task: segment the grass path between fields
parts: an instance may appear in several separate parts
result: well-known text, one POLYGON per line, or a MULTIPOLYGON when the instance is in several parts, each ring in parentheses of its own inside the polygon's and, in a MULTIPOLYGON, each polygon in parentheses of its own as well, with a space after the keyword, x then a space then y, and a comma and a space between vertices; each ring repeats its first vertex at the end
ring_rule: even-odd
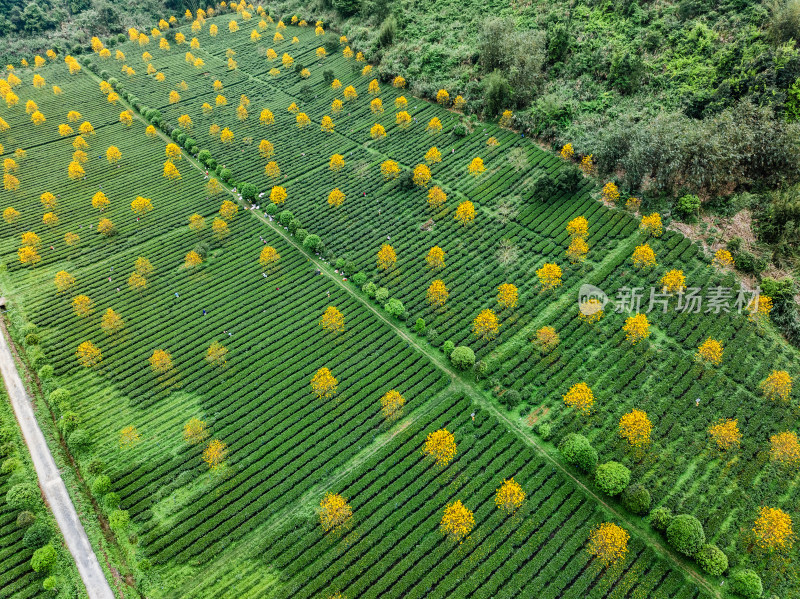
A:
MULTIPOLYGON (((623 523, 628 531, 635 534, 649 546, 670 561, 672 565, 691 578, 711 596, 721 599, 722 595, 695 567, 667 547, 659 536, 629 519, 627 514, 617 509, 587 486, 579 477, 575 475, 550 451, 538 442, 532 433, 524 429, 500 410, 485 393, 452 369, 439 352, 406 331, 345 282, 328 263, 317 257, 309 256, 309 260, 328 278, 341 289, 351 296, 407 343, 425 356, 434 365, 449 376, 453 382, 446 390, 463 392, 476 404, 495 417, 554 468, 571 481, 588 497, 603 506, 605 510, 619 522, 623 523)), ((392 439, 404 422, 417 419, 409 416, 377 439, 353 458, 348 466, 341 468, 322 483, 309 490, 295 506, 286 509, 272 517, 269 522, 252 532, 249 536, 256 539, 259 531, 273 530, 291 516, 313 513, 321 488, 341 479, 373 455, 392 439)), ((260 214, 246 209, 250 213, 279 235, 296 250, 307 255, 301 245, 279 225, 260 214)), ((417 418, 435 404, 436 399, 441 397, 443 391, 414 411, 417 418)), ((218 561, 224 563, 241 557, 238 551, 233 552, 230 546, 218 561)), ((187 153, 187 162, 203 175, 206 169, 187 153)), ((134 112, 136 118, 147 125, 146 120, 131 106, 120 98, 120 103, 134 112)), ((181 591, 184 596, 190 596, 194 584, 190 583, 182 586, 181 591)), ((239 204, 238 195, 225 185, 226 192, 239 204)), ((160 138, 169 143, 173 141, 158 128, 160 138)), ((549 310, 554 310, 564 302, 572 300, 562 298, 549 310)), ((622 247, 607 256, 601 263, 622 251, 622 247)), ((253 76, 252 79, 270 87, 269 83, 253 76)), ((93 73, 89 74, 99 82, 100 78, 93 73)))

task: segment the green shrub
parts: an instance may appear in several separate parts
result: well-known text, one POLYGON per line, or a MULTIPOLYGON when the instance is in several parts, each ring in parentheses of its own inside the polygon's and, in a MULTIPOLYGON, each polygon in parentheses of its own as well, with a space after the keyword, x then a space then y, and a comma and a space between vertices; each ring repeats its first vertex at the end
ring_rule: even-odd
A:
POLYGON ((399 318, 406 312, 404 306, 400 300, 395 298, 391 298, 384 306, 384 309, 389 315, 394 317, 399 318))
POLYGON ((223 182, 227 183, 230 182, 232 176, 232 172, 231 170, 227 168, 223 168, 219 173, 219 175, 223 182))
POLYGON ((266 210, 266 214, 273 216, 277 214, 279 210, 278 206, 275 204, 271 203, 267 206, 266 210))
POLYGON ((290 222, 295 218, 292 212, 287 210, 284 210, 279 213, 278 220, 283 227, 288 227, 290 222))
POLYGON ((650 512, 649 519, 651 526, 658 531, 665 532, 673 518, 672 511, 668 508, 663 506, 655 508, 650 512))
POLYGON ((473 367, 475 363, 475 355, 472 349, 466 346, 459 346, 454 348, 450 355, 450 360, 455 367, 461 370, 466 370, 473 367))
POLYGON ((52 538, 52 531, 46 522, 35 522, 28 528, 23 537, 23 545, 30 549, 36 549, 45 545, 52 538))
POLYGON ((119 507, 121 501, 120 497, 117 493, 112 491, 107 493, 103 498, 103 503, 105 508, 110 511, 115 510, 119 507))
POLYGON ((91 490, 95 497, 100 497, 106 494, 110 489, 111 485, 111 481, 109 476, 105 475, 101 475, 96 477, 92 484, 91 490))
POLYGON ((6 494, 6 502, 12 510, 30 508, 35 506, 40 495, 39 489, 34 483, 26 482, 22 482, 11 487, 6 494))
POLYGON ((635 514, 640 515, 645 515, 649 511, 651 500, 650 492, 642 485, 638 483, 628 486, 622 494, 622 502, 626 509, 635 514))
POLYGON ((666 531, 668 543, 677 551, 687 556, 695 556, 706 541, 705 535, 701 522, 695 517, 690 515, 682 514, 674 517, 670 523, 666 531))
POLYGON ((75 429, 69 436, 67 440, 68 446, 72 451, 80 452, 85 450, 90 446, 92 442, 90 434, 84 429, 75 429))
POLYGON ((320 237, 314 234, 310 234, 304 239, 303 243, 303 247, 311 251, 315 251, 321 246, 321 241, 320 237))
POLYGON ((110 514, 109 523, 110 528, 115 532, 122 532, 128 527, 130 519, 129 518, 129 513, 125 510, 121 510, 117 509, 110 514))
MULTIPOLYGON (((552 424, 548 421, 540 421, 536 426, 536 433, 545 441, 549 440, 552 434, 552 424)), ((597 457, 594 458, 595 465, 597 461, 597 457)))
POLYGON ((702 569, 708 574, 716 576, 722 575, 728 567, 728 559, 725 553, 714 545, 708 544, 704 544, 696 555, 695 558, 702 569))
POLYGON ((39 345, 40 341, 40 336, 36 333, 31 333, 26 335, 24 341, 27 346, 32 346, 39 345))
POLYGON ((362 286, 362 291, 370 298, 374 298, 378 289, 376 284, 373 282, 369 282, 362 286))
POLYGON ((386 287, 381 287, 376 290, 375 297, 376 301, 383 302, 387 300, 389 295, 389 291, 386 287))
POLYGON ((19 469, 23 465, 20 459, 16 457, 10 457, 4 460, 0 468, 0 474, 7 475, 12 473, 19 469))
POLYGON ((32 525, 36 521, 36 517, 34 513, 27 510, 23 510, 17 515, 16 522, 17 527, 22 529, 27 528, 32 525))
POLYGON ((54 576, 48 576, 43 582, 43 589, 47 591, 52 591, 57 590, 58 584, 58 579, 54 576))
POLYGON ((55 548, 52 545, 48 544, 35 551, 31 559, 31 566, 35 572, 45 572, 50 570, 55 565, 57 558, 57 553, 55 548))
POLYGON ((597 465, 598 461, 598 453, 585 436, 575 433, 569 433, 561 441, 557 447, 567 463, 577 467, 585 473, 589 473, 593 471, 597 465))
POLYGON ((444 342, 443 347, 443 353, 444 353, 446 357, 451 358, 450 357, 455 347, 454 341, 448 340, 444 342))
POLYGON ((360 272, 355 274, 352 278, 353 283, 358 287, 362 287, 366 283, 367 277, 363 272, 360 272))
POLYGON ((678 199, 675 206, 675 210, 681 218, 686 219, 697 215, 701 205, 701 200, 697 195, 691 194, 687 194, 678 199))
POLYGON ((39 369, 37 374, 40 379, 44 381, 49 379, 53 377, 54 373, 54 368, 51 364, 46 364, 39 369))
POLYGON ((424 335, 426 331, 426 326, 425 322, 423 318, 418 318, 415 323, 414 328, 415 332, 419 335, 424 335))
POLYGON ((754 571, 750 569, 742 569, 733 573, 732 578, 732 591, 748 599, 757 599, 761 597, 763 593, 763 586, 760 576, 754 571))
POLYGON ((63 413, 58 422, 62 435, 67 436, 78 427, 81 421, 80 417, 75 411, 68 411, 63 413))
POLYGON ((605 493, 611 496, 616 496, 623 492, 629 483, 631 474, 629 469, 620 463, 614 461, 610 461, 598 466, 595 475, 595 481, 599 488, 605 493))
POLYGON ((307 230, 302 228, 298 228, 294 233, 295 238, 302 244, 309 234, 307 230))

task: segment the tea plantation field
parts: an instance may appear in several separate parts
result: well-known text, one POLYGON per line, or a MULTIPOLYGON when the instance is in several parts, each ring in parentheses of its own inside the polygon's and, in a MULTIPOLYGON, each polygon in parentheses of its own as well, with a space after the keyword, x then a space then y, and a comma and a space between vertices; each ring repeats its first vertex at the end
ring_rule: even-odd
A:
POLYGON ((347 42, 323 27, 297 26, 285 15, 242 8, 192 23, 184 18, 161 34, 132 32, 129 40, 104 40, 73 75, 61 56, 36 69, 16 68, 18 104, 0 108, 8 129, 0 134, 7 171, 20 185, 0 192, 1 208, 20 212, 0 226, 0 286, 11 302, 9 324, 32 369, 37 371, 59 427, 95 497, 98 517, 111 523, 123 582, 152 597, 518 597, 727 597, 742 569, 754 570, 763 582, 765 596, 790 596, 798 589, 797 548, 768 552, 756 548, 751 531, 762 507, 779 508, 794 518, 800 506, 796 472, 770 460, 770 436, 797 428, 796 391, 787 402, 767 400, 759 388, 774 369, 797 375, 798 354, 771 327, 732 310, 693 314, 658 308, 647 313, 650 337, 632 345, 622 328, 631 312, 617 296, 627 288, 644 288, 643 312, 666 271, 681 269, 690 288, 739 287, 732 272, 714 267, 699 247, 673 231, 647 238, 635 213, 598 202, 599 185, 588 176, 566 191, 555 182, 572 165, 507 128, 463 119, 457 111, 416 99, 403 89, 364 73, 366 63, 343 55, 347 42), (651 505, 698 518, 706 539, 728 556, 724 574, 705 572, 644 517, 562 458, 556 447, 570 432, 583 434, 603 462, 618 461, 649 494, 651 505), (625 558, 605 569, 586 551, 589 534, 601 522, 614 522, 631 534, 625 558), (457 499, 473 511, 475 526, 459 544, 438 532, 444 508, 457 499), (316 511, 328 491, 346 497, 353 514, 346 530, 324 532, 316 511), (634 408, 646 412, 654 426, 647 445, 633 448, 618 434, 619 419, 634 408), (429 208, 427 190, 405 179, 435 145, 442 159, 430 163, 431 182, 448 196, 441 206, 429 208), (445 466, 434 465, 422 455, 428 433, 443 428, 453 433, 458 452, 445 466), (599 323, 579 318, 578 288, 588 282, 611 298, 599 323), (583 265, 569 264, 567 223, 585 217, 589 252, 583 265), (527 494, 520 508, 509 517, 495 507, 495 489, 512 476, 527 494), (735 419, 742 439, 727 452, 717 449, 707 430, 721 419, 735 419), (588 384, 596 398, 590 415, 568 408, 562 398, 579 381, 588 384), (473 319, 486 308, 499 314, 499 332, 483 340, 472 332, 473 319), (309 383, 320 368, 328 368, 339 383, 335 397, 316 396, 309 383), (708 338, 721 341, 725 355, 718 367, 700 364, 694 355, 708 338), (401 417, 389 421, 382 416, 380 398, 393 388, 406 398, 401 417), (91 122, 80 176, 67 177, 83 121, 91 122), (561 286, 545 293, 536 272, 549 262, 563 267, 561 286), (476 356, 476 368, 461 372, 448 359, 453 346, 468 346, 476 356), (635 269, 630 255, 647 241, 658 261, 651 269, 635 269), (450 294, 443 308, 430 305, 425 292, 435 279, 444 281, 450 294), (561 341, 545 354, 532 341, 543 326, 553 326, 561 341), (331 305, 344 315, 343 332, 325 331, 319 321, 331 305), (206 423, 204 443, 186 443, 183 426, 192 418, 206 423), (515 308, 499 309, 497 287, 509 282, 519 290, 515 308), (212 438, 226 444, 225 460, 210 470, 204 461, 212 438), (32 230, 39 262, 23 265, 20 238, 32 230), (162 175, 175 143, 183 147, 176 181, 162 175), (88 368, 75 354, 88 341, 103 356, 88 368), (443 249, 445 266, 433 272, 425 262, 433 245, 443 249), (465 200, 474 205, 475 221, 463 226, 454 215, 465 200), (381 269, 375 258, 383 245, 392 245, 397 261, 381 269), (397 161, 401 176, 389 180, 380 173, 386 160, 397 161), (110 308, 123 321, 112 334, 103 330, 110 308), (544 175, 554 183, 545 198, 531 182, 544 175), (25 108, 29 99, 47 120, 35 125, 25 108), (268 201, 276 185, 287 193, 279 208, 268 201), (258 261, 267 246, 280 256, 269 266, 258 261), (345 194, 340 206, 328 204, 334 188, 345 194), (484 172, 468 172, 474 158, 483 159, 484 172), (405 107, 409 126, 398 126, 396 113, 405 107), (332 155, 342 155, 343 169, 330 168, 332 155), (122 155, 116 163, 106 158, 110 145, 122 155), (103 218, 112 222, 114 232, 97 230, 103 218), (333 132, 320 130, 326 115, 334 122, 333 132), (281 171, 268 176, 264 167, 273 160, 281 171), (383 125, 385 138, 371 136, 374 124, 383 125), (441 132, 427 132, 432 118, 441 122, 441 132), (30 83, 35 74, 47 81, 39 90, 30 83), (92 205, 101 191, 109 205, 92 205), (211 178, 231 185, 210 189, 211 178), (130 125, 120 112, 133 109, 130 125), (351 85, 358 98, 342 96, 351 85), (189 267, 190 251, 201 260, 189 267))

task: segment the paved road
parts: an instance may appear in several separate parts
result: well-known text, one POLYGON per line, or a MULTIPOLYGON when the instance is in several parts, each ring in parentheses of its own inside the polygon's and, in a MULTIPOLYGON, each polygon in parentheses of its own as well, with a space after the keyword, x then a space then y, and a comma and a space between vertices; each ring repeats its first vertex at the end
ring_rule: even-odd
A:
POLYGON ((40 486, 62 533, 68 548, 74 559, 90 599, 114 599, 114 595, 107 581, 82 525, 41 430, 35 417, 32 405, 21 380, 4 334, 0 331, 0 370, 26 444, 30 452, 40 486))

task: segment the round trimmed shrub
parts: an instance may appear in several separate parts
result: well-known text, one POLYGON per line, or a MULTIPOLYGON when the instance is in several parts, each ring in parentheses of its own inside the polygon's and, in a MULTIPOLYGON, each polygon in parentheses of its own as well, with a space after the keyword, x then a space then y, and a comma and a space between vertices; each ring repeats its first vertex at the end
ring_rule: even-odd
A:
POLYGON ((103 498, 103 502, 106 509, 110 511, 115 510, 119 507, 121 501, 120 497, 117 493, 112 491, 107 493, 103 498))
POLYGON ((16 524, 18 528, 26 528, 30 526, 35 523, 36 517, 32 512, 27 510, 22 510, 18 515, 16 519, 16 524))
POLYGON ((685 514, 681 514, 673 518, 666 531, 668 543, 679 552, 687 556, 693 556, 697 554, 705 542, 706 539, 702 525, 698 519, 693 516, 685 514))
POLYGON ((19 469, 23 465, 20 459, 16 457, 10 457, 4 460, 0 468, 0 474, 9 474, 19 469))
POLYGON ((383 302, 387 300, 389 295, 389 291, 386 287, 381 287, 377 289, 375 296, 376 301, 383 302))
POLYGON ((106 494, 110 489, 111 485, 111 481, 109 476, 105 475, 101 475, 96 477, 92 484, 91 488, 92 492, 96 497, 100 497, 106 494))
POLYGON ((561 441, 558 446, 559 451, 566 461, 586 473, 592 472, 597 465, 598 461, 598 453, 585 436, 575 433, 569 433, 561 441))
POLYGON ((747 599, 757 599, 761 597, 763 593, 763 586, 760 576, 754 571, 750 569, 743 569, 734 573, 732 577, 732 590, 747 599))
POLYGON ((405 312, 404 306, 400 300, 395 298, 391 298, 384 306, 384 310, 392 317, 400 318, 405 312))
POLYGON ((26 509, 34 506, 40 494, 38 487, 34 483, 23 482, 13 486, 6 492, 6 502, 11 509, 26 509))
POLYGON ((627 487, 622 495, 622 502, 626 509, 637 515, 645 515, 649 511, 651 500, 650 492, 642 485, 637 483, 627 487))
POLYGON ((111 513, 109 520, 109 525, 112 530, 116 532, 119 531, 124 531, 128 526, 130 520, 128 511, 118 509, 111 513))
POLYGON ((449 358, 455 348, 455 345, 453 341, 449 340, 448 340, 444 342, 443 347, 443 353, 449 358))
POLYGON ((722 575, 728 567, 728 559, 725 553, 714 545, 708 544, 704 544, 695 557, 697 562, 706 573, 715 576, 722 575))
POLYGON ((362 290, 369 298, 374 298, 376 294, 377 290, 377 286, 374 282, 370 282, 363 285, 362 290))
POLYGON ((605 493, 611 496, 616 496, 623 492, 629 483, 631 474, 629 469, 620 463, 614 461, 610 461, 598 466, 595 475, 595 481, 599 488, 605 493))
POLYGON ((454 348, 450 356, 450 360, 455 367, 461 370, 466 370, 473 367, 475 362, 475 355, 473 350, 467 346, 459 346, 454 348))
POLYGON ((31 565, 34 571, 37 572, 49 571, 55 564, 57 559, 57 553, 55 548, 52 545, 48 544, 35 551, 31 559, 31 565))
POLYGON ((79 452, 86 450, 91 444, 91 435, 84 429, 77 429, 69 435, 68 440, 67 439, 68 446, 72 451, 79 452))
POLYGON ((303 247, 311 251, 315 251, 319 248, 321 244, 321 240, 319 236, 314 234, 310 234, 304 239, 303 243, 303 247))
POLYGON ((32 549, 36 549, 45 545, 49 541, 52 536, 52 532, 49 526, 44 522, 35 522, 28 528, 23 537, 23 545, 28 548, 32 549))
POLYGON ((44 590, 49 591, 53 591, 57 589, 58 583, 58 579, 54 576, 48 576, 43 582, 43 586, 44 590))
POLYGON ((352 279, 354 284, 359 287, 361 287, 365 283, 367 279, 367 275, 362 272, 359 272, 354 275, 352 279))
POLYGON ((669 508, 664 506, 655 508, 650 512, 650 516, 649 518, 651 526, 658 531, 665 532, 673 518, 673 514, 669 508))

